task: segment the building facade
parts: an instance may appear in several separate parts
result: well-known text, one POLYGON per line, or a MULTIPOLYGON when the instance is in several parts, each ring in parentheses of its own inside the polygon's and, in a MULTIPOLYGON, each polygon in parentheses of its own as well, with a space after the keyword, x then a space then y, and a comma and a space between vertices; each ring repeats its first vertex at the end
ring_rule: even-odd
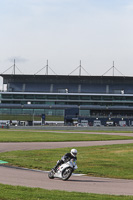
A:
POLYGON ((3 77, 3 84, 7 84, 7 91, 0 91, 0 114, 32 114, 39 115, 43 114, 50 115, 60 115, 65 116, 65 120, 71 121, 72 122, 74 118, 82 119, 83 118, 93 119, 92 124, 95 119, 104 118, 113 119, 111 118, 132 119, 133 115, 133 77, 115 76, 77 76, 55 75, 28 75, 6 74, 1 74, 0 76, 3 77))

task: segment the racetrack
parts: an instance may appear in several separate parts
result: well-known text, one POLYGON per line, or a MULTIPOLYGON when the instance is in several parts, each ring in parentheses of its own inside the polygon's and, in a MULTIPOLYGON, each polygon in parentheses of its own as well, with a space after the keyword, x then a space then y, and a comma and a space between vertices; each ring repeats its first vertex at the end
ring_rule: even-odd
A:
POLYGON ((9 143, 9 142, 4 143, 0 143, 0 152, 14 151, 17 150, 29 150, 46 149, 62 148, 67 147, 74 147, 91 146, 109 145, 116 144, 128 144, 133 143, 133 140, 112 140, 108 141, 87 141, 69 142, 13 142, 9 143))
MULTIPOLYGON (((31 170, 27 169, 17 168, 0 165, 0 183, 14 185, 26 186, 31 187, 38 187, 47 189, 51 190, 56 189, 54 190, 59 190, 74 191, 92 193, 104 194, 125 195, 133 195, 133 180, 116 179, 102 178, 98 177, 78 176, 72 176, 68 181, 64 181, 57 179, 52 180, 48 178, 47 173, 47 172, 31 170)), ((0 152, 3 152, 17 150, 26 150, 39 149, 58 148, 67 147, 86 146, 105 145, 120 144, 124 144, 133 143, 133 140, 114 140, 112 141, 105 141, 71 142, 47 142, 31 143, 27 142, 23 143, 0 143, 0 152)))
POLYGON ((102 178, 83 176, 72 176, 68 181, 64 181, 57 179, 52 180, 48 178, 48 174, 44 172, 39 172, 26 169, 25 170, 14 168, 0 166, 0 182, 4 184, 8 184, 15 185, 33 187, 38 187, 51 190, 58 190, 73 191, 82 192, 93 193, 104 194, 125 195, 133 195, 133 180, 113 179, 106 178, 102 178))

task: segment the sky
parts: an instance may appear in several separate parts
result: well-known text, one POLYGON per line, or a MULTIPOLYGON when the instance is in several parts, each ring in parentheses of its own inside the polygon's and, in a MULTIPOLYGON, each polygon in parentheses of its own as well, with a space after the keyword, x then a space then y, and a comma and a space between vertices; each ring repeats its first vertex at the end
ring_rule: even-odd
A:
POLYGON ((117 75, 133 76, 133 0, 70 0, 0 0, 0 73, 13 73, 13 66, 15 58, 16 74, 46 74, 46 66, 48 63, 49 69, 48 74, 69 75, 67 74, 78 75, 79 73, 79 67, 81 64, 81 75, 112 75, 113 73, 112 67, 115 67, 114 74, 117 75))

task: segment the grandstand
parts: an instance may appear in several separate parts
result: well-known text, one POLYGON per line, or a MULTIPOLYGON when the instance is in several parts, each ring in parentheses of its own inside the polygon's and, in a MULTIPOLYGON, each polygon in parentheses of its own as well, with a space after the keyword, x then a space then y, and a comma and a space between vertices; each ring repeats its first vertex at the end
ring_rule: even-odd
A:
POLYGON ((94 120, 101 120, 101 124, 106 125, 108 120, 112 121, 116 124, 121 124, 118 122, 123 121, 128 125, 132 125, 133 121, 133 77, 117 76, 84 76, 62 75, 29 75, 7 74, 0 74, 3 79, 3 84, 7 84, 7 91, 0 91, 0 114, 6 113, 10 114, 14 113, 21 114, 29 114, 33 113, 39 115, 45 114, 48 115, 61 115, 65 116, 65 123, 73 123, 76 119, 79 123, 79 121, 87 119, 89 124, 94 124, 94 120))

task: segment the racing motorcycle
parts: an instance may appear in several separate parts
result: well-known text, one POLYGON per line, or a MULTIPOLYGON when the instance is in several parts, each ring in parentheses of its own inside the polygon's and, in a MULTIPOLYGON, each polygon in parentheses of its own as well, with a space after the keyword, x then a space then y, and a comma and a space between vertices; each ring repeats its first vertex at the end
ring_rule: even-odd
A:
POLYGON ((76 160, 75 159, 71 159, 71 160, 67 162, 62 164, 63 165, 60 165, 56 171, 55 173, 53 169, 48 173, 48 177, 51 179, 58 178, 60 178, 65 181, 66 180, 68 180, 72 174, 74 170, 76 170, 78 168, 76 162, 76 160))

